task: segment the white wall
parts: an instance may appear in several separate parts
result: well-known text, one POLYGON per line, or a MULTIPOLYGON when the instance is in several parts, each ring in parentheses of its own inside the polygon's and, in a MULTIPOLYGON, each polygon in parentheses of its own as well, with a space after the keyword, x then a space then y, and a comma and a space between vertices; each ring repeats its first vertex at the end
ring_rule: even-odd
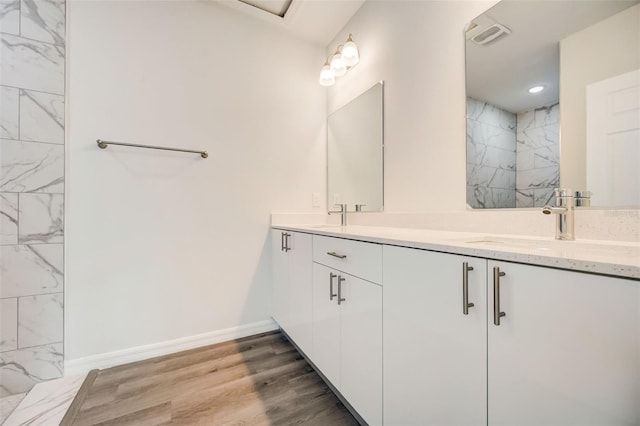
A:
POLYGON ((361 62, 328 90, 328 111, 331 113, 380 80, 384 80, 385 170, 385 211, 449 210, 466 208, 465 118, 464 25, 496 3, 494 0, 480 1, 370 1, 366 2, 328 47, 327 53, 343 43, 351 31, 360 49, 361 62))
POLYGON ((67 77, 69 122, 66 269, 66 361, 112 351, 196 335, 267 319, 271 269, 267 237, 271 211, 311 211, 311 192, 319 192, 325 200, 326 171, 325 130, 326 92, 317 82, 319 68, 324 59, 324 48, 298 41, 260 21, 210 2, 71 1, 69 5, 68 73, 67 77), (208 160, 195 155, 115 147, 99 150, 94 140, 100 139, 208 150, 208 160))
POLYGON ((586 139, 586 86, 590 84, 640 68, 640 5, 636 5, 593 25, 562 40, 560 44, 560 114, 562 123, 560 180, 563 187, 586 190, 590 190, 586 184, 586 139))

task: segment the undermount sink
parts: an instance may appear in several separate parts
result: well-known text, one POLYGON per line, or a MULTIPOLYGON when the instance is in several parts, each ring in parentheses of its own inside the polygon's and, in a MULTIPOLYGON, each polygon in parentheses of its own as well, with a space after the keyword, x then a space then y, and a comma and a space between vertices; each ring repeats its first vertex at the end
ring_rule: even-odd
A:
POLYGON ((518 238, 499 236, 482 236, 484 237, 458 239, 457 242, 501 251, 522 250, 538 252, 542 255, 546 254, 551 255, 562 255, 569 252, 575 254, 582 253, 597 256, 605 256, 609 257, 614 256, 622 258, 640 258, 640 244, 634 243, 598 241, 566 241, 533 237, 531 238, 518 238))

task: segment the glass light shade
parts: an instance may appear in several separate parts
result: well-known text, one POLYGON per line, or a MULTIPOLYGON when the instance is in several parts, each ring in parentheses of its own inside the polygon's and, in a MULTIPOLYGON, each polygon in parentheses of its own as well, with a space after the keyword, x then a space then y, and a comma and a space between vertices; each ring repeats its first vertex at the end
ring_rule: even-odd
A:
POLYGON ((328 64, 326 64, 322 67, 320 75, 319 82, 322 86, 330 86, 334 84, 335 84, 335 77, 333 72, 328 64))
POLYGON ((346 66, 340 54, 338 52, 332 56, 330 63, 331 70, 336 77, 340 77, 346 74, 347 70, 346 66))
POLYGON ((341 57, 346 67, 352 67, 356 65, 359 61, 359 53, 358 49, 356 45, 353 41, 348 41, 342 48, 341 53, 341 57))

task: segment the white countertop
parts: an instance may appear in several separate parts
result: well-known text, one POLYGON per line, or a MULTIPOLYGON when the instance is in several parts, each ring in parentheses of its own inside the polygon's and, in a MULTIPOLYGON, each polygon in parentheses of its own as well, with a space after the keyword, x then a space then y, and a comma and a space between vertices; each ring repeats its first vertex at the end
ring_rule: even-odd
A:
POLYGON ((510 235, 491 234, 400 228, 349 225, 345 226, 331 225, 272 225, 273 228, 362 241, 423 249, 521 263, 522 263, 629 278, 640 280, 640 243, 627 242, 591 240, 561 241, 550 238, 510 235))

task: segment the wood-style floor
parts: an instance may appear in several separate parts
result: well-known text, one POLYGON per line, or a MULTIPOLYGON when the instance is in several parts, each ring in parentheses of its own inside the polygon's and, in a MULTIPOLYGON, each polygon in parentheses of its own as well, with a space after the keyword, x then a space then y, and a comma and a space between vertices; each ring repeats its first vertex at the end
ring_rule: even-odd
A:
POLYGON ((358 425, 356 421, 312 368, 280 332, 272 332, 98 371, 91 386, 89 378, 62 424, 76 425, 193 425, 358 425))

